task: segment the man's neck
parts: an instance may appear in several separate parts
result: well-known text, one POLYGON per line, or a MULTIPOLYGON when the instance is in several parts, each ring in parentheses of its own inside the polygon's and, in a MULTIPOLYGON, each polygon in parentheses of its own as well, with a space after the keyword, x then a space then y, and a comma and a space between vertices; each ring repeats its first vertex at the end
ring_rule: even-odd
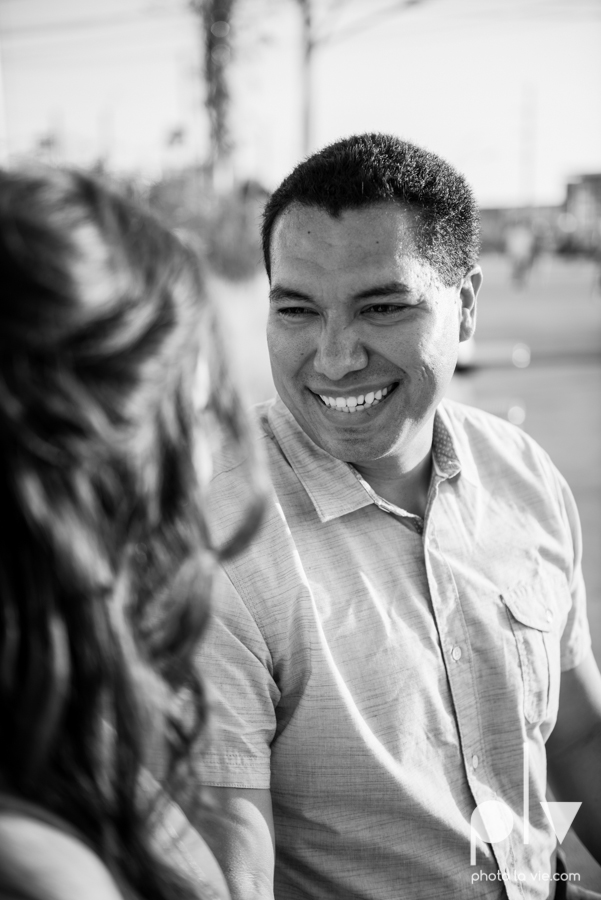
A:
POLYGON ((420 435, 421 440, 410 455, 395 454, 370 462, 353 463, 354 467, 364 479, 380 497, 413 514, 424 518, 426 509, 432 468, 432 428, 420 435))
POLYGON ((432 463, 431 453, 410 471, 385 471, 360 464, 354 466, 364 479, 379 496, 406 511, 423 518, 426 510, 432 463))

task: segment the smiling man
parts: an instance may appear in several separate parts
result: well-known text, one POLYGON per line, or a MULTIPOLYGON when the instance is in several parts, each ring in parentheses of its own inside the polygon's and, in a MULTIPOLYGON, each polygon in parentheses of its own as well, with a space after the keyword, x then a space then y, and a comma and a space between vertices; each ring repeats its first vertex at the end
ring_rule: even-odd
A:
POLYGON ((445 392, 456 365, 458 343, 473 334, 476 296, 481 282, 480 268, 474 265, 447 287, 430 263, 420 259, 415 245, 416 215, 398 203, 380 202, 362 208, 341 210, 336 218, 326 210, 293 203, 275 221, 270 241, 271 281, 268 339, 274 380, 278 394, 307 436, 334 457, 351 464, 380 495, 423 517, 429 484, 434 413, 445 392))
MULTIPOLYGON (((461 342, 473 335, 479 285, 477 208, 467 182, 443 160, 393 136, 364 134, 332 145, 299 165, 267 202, 263 230, 265 260, 270 281, 269 348, 278 399, 257 409, 273 490, 259 538, 243 555, 225 563, 217 581, 216 615, 202 653, 203 671, 213 671, 215 737, 202 774, 218 791, 226 813, 226 831, 215 846, 235 900, 364 900, 489 897, 542 898, 555 896, 555 835, 543 808, 548 764, 557 799, 585 801, 575 824, 591 850, 597 849, 601 830, 601 677, 591 654, 581 570, 578 516, 569 489, 548 458, 523 432, 494 417, 444 400, 461 342), (508 836, 489 844, 473 825, 476 807, 490 800, 503 803, 512 828, 508 836)), ((228 536, 238 516, 246 485, 234 461, 225 459, 217 465, 214 488, 216 538, 228 536)))

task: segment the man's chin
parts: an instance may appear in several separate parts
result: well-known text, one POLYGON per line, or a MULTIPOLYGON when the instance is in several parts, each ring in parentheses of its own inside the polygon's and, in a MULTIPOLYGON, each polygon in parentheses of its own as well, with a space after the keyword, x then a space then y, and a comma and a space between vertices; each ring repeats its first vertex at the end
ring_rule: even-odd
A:
POLYGON ((381 411, 376 412, 377 408, 367 412, 347 413, 317 406, 308 408, 293 404, 286 396, 280 393, 280 397, 304 433, 319 447, 334 458, 351 464, 371 462, 394 453, 402 439, 402 435, 397 434, 391 435, 386 427, 388 417, 384 404, 381 411))
POLYGON ((316 445, 334 458, 353 465, 372 462, 394 452, 395 442, 385 444, 382 440, 375 441, 373 436, 362 439, 355 436, 335 437, 330 435, 326 436, 303 428, 316 445))

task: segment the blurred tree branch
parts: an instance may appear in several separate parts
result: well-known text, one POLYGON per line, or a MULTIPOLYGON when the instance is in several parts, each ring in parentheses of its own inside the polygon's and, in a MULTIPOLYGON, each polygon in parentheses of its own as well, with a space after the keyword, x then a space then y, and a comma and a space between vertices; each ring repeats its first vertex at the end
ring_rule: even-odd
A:
MULTIPOLYGON (((233 16, 239 12, 251 12, 253 22, 264 21, 264 14, 270 6, 273 12, 277 4, 264 0, 259 4, 253 4, 246 0, 189 0, 190 7, 199 17, 204 56, 203 67, 206 95, 206 106, 209 118, 211 147, 208 163, 213 176, 231 153, 231 138, 228 119, 230 100, 227 71, 231 56, 231 36, 233 16)), ((315 93, 313 82, 315 51, 322 46, 343 41, 365 31, 386 19, 426 2, 426 0, 396 0, 378 5, 374 0, 293 0, 301 13, 302 43, 302 131, 303 153, 308 154, 313 148, 313 116, 315 93)))
POLYGON ((210 148, 208 164, 213 179, 217 169, 224 163, 231 151, 231 139, 229 125, 230 94, 227 75, 227 70, 231 57, 231 48, 230 37, 233 11, 238 0, 190 0, 190 7, 199 19, 203 51, 203 70, 205 85, 205 103, 209 119, 210 131, 210 148))
POLYGON ((425 0, 399 0, 379 8, 374 8, 373 0, 326 0, 316 4, 314 0, 295 0, 301 10, 303 51, 302 56, 302 78, 303 100, 302 118, 303 126, 303 151, 306 156, 311 152, 313 141, 313 108, 314 104, 313 69, 315 50, 322 45, 342 41, 362 32, 383 20, 425 2, 425 0), (366 9, 369 4, 371 12, 361 15, 346 26, 336 27, 336 21, 342 12, 354 9, 366 9), (316 23, 315 11, 319 8, 321 12, 319 27, 316 23))

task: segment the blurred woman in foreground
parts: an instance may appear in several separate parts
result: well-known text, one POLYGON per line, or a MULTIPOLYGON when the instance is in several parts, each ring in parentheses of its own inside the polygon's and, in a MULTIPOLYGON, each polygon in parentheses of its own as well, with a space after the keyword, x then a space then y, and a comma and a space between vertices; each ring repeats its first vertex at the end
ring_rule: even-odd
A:
MULTIPOLYGON (((204 724, 205 706, 192 658, 206 619, 212 566, 219 555, 211 549, 196 461, 206 459, 217 429, 244 447, 246 439, 237 404, 215 343, 214 326, 194 254, 149 216, 85 175, 63 171, 0 174, 0 761, 0 896, 47 899, 225 897, 224 881, 211 860, 194 881, 181 876, 154 844, 154 835, 165 810, 157 795, 177 800, 199 795, 189 758, 204 724), (147 791, 150 748, 160 745, 163 763, 156 779, 162 790, 147 791)), ((259 503, 223 554, 234 552, 254 530, 259 503)))

